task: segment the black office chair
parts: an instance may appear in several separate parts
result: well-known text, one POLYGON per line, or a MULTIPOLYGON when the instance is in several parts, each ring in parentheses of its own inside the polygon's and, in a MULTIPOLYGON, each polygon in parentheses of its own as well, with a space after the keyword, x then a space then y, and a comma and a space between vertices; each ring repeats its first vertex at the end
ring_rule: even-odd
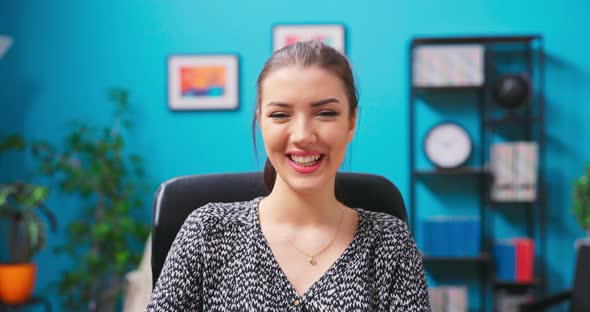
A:
MULTIPOLYGON (((209 175, 200 175, 180 177, 164 182, 157 191, 153 202, 152 237, 152 253, 151 262, 153 287, 157 281, 169 250, 177 234, 185 220, 192 211, 211 202, 228 202, 245 201, 268 194, 263 182, 262 172, 252 172, 250 173, 240 173, 209 175)), ((397 217, 407 223, 407 216, 405 206, 401 195, 396 186, 384 177, 370 174, 350 173, 338 173, 336 180, 336 197, 347 206, 388 213, 397 217)))
POLYGON ((567 291, 559 293, 541 300, 520 305, 520 312, 539 311, 544 311, 555 304, 562 303, 568 300, 570 301, 570 312, 590 312, 590 245, 582 245, 578 251, 575 269, 573 288, 567 291))

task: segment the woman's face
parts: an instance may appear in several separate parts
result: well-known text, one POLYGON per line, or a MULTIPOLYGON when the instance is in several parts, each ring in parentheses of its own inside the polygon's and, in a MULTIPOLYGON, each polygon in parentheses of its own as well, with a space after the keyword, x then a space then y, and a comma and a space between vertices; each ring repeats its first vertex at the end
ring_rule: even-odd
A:
POLYGON ((277 173, 277 182, 279 178, 297 192, 308 193, 326 187, 332 187, 336 173, 344 159, 347 145, 352 139, 356 124, 356 111, 351 117, 348 99, 342 82, 338 77, 318 67, 288 66, 271 73, 262 81, 258 117, 266 152, 277 173))

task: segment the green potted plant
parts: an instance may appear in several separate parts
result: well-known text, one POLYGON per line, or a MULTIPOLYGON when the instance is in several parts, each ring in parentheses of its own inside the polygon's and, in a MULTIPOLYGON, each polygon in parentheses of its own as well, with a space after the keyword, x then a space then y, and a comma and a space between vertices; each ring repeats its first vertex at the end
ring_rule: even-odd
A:
POLYGON ((80 198, 83 205, 80 209, 81 215, 67 226, 66 242, 55 251, 68 255, 74 264, 63 273, 55 288, 65 311, 114 311, 123 292, 125 274, 135 269, 140 261, 144 244, 149 234, 150 227, 144 199, 150 198, 153 190, 152 185, 147 185, 142 157, 126 152, 125 139, 131 127, 128 97, 128 91, 113 88, 110 92, 110 100, 115 104, 114 115, 111 123, 102 127, 93 127, 81 122, 74 122, 60 149, 49 144, 40 142, 35 145, 34 154, 41 162, 40 172, 57 180, 60 189, 63 193, 80 198))
POLYGON ((586 165, 584 174, 574 180, 573 186, 572 199, 572 210, 578 222, 581 226, 588 234, 587 239, 590 239, 590 164, 586 165))
MULTIPOLYGON (((52 230, 56 230, 56 220, 53 214, 44 204, 48 195, 48 187, 22 182, 0 183, 0 218, 9 225, 7 239, 9 254, 8 262, 0 264, 0 301, 11 304, 17 304, 27 301, 31 296, 35 284, 37 267, 33 260, 34 256, 45 247, 47 239, 47 226, 41 215, 45 216, 49 223, 52 230)), ((3 139, 0 143, 0 152, 11 149, 23 150, 25 146, 23 139, 16 134, 3 139)))

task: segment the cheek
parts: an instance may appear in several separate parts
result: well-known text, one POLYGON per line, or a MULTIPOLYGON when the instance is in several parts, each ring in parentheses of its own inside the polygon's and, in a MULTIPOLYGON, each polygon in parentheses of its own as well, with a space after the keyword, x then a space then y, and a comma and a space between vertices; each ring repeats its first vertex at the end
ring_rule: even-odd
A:
POLYGON ((340 154, 345 154, 346 150, 351 137, 347 128, 344 127, 340 129, 331 129, 325 132, 323 138, 324 142, 330 145, 333 152, 340 154))
POLYGON ((275 126, 277 125, 267 124, 266 125, 263 121, 260 125, 262 138, 265 147, 267 151, 267 154, 273 151, 278 149, 282 149, 285 142, 282 131, 275 126))

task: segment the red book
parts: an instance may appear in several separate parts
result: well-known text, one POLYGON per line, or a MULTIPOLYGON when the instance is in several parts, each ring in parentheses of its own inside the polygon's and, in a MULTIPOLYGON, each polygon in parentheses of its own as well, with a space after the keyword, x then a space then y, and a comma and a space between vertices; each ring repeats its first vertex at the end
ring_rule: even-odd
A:
POLYGON ((534 243, 531 239, 527 238, 519 238, 514 240, 515 244, 516 262, 516 281, 523 283, 529 283, 533 281, 534 261, 534 243))

